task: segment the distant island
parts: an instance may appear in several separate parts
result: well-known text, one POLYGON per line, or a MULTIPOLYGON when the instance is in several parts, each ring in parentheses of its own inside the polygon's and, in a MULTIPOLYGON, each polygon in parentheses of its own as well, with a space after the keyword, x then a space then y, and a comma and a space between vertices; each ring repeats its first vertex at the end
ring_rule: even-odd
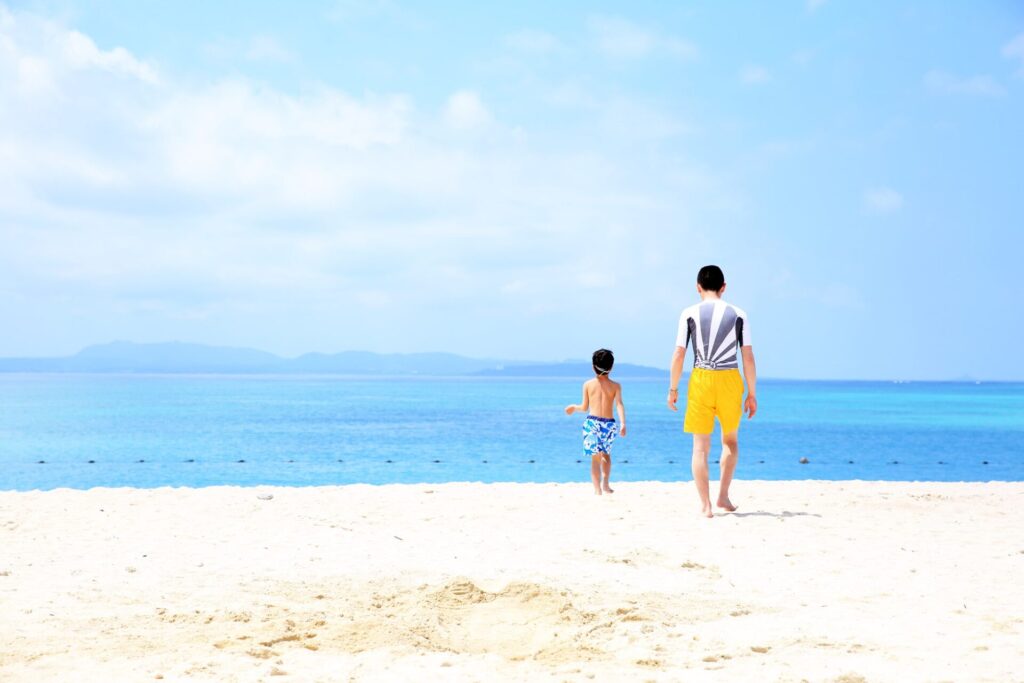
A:
MULTIPOLYGON (((177 342, 157 343, 116 342, 90 346, 71 356, 46 358, 0 358, 0 373, 109 373, 204 374, 325 374, 359 376, 524 377, 584 377, 592 374, 590 363, 578 360, 546 363, 524 361, 471 358, 448 353, 381 354, 363 351, 346 351, 332 354, 308 353, 290 359, 252 348, 226 347, 177 342)), ((622 363, 615 366, 615 376, 662 378, 667 376, 667 370, 647 366, 622 363)))

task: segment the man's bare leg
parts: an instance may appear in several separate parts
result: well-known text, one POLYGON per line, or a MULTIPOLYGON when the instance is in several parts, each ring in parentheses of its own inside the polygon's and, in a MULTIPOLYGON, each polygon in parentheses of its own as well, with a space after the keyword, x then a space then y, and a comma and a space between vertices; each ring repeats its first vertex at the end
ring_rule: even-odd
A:
POLYGON ((610 455, 606 453, 601 454, 602 485, 603 491, 607 493, 613 493, 614 491, 610 488, 609 483, 611 464, 610 455))
POLYGON ((737 509, 732 503, 729 497, 729 490, 738 458, 738 432, 734 431, 722 435, 722 444, 723 448, 720 466, 721 470, 719 496, 718 494, 717 506, 731 512, 737 509))
POLYGON ((602 495, 601 484, 601 454, 595 454, 592 456, 591 469, 592 482, 594 487, 594 491, 596 495, 602 495))
POLYGON ((692 472, 697 490, 701 500, 701 514, 709 518, 713 517, 712 506, 710 502, 709 487, 709 477, 707 459, 710 448, 710 434, 693 434, 692 472))

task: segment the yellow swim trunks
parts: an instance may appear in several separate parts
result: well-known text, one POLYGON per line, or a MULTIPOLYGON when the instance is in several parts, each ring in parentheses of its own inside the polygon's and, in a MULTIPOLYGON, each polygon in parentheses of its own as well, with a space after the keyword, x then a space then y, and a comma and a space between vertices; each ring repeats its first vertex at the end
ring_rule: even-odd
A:
POLYGON ((744 382, 738 369, 714 370, 694 368, 689 379, 684 427, 684 432, 689 433, 710 434, 714 428, 714 419, 717 415, 724 434, 739 429, 742 412, 744 382))

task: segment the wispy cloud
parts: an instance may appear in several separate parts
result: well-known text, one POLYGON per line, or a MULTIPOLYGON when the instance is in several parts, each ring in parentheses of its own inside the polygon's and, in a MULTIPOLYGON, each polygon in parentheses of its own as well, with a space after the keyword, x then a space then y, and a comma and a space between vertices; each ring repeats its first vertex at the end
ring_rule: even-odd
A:
POLYGON ((297 58, 295 54, 284 46, 278 39, 271 35, 265 34, 258 34, 245 39, 231 39, 223 38, 205 45, 203 49, 204 53, 217 60, 236 61, 288 63, 295 62, 297 58))
POLYGON ((587 25, 599 50, 607 56, 616 59, 637 59, 660 53, 682 59, 694 59, 698 54, 698 48, 691 42, 675 37, 663 36, 656 32, 619 17, 599 15, 588 18, 587 25))
POLYGON ((1003 47, 1001 51, 1003 56, 1009 59, 1015 59, 1018 63, 1018 67, 1017 76, 1024 78, 1024 32, 1018 34, 1006 44, 1003 47))
POLYGON ((826 0, 806 0, 805 6, 808 12, 812 12, 816 11, 826 3, 826 0))
POLYGON ((520 52, 534 54, 546 54, 562 48, 561 42, 551 34, 537 29, 524 29, 508 34, 505 38, 505 44, 520 52))
POLYGON ((1004 87, 990 75, 979 75, 964 77, 938 70, 932 70, 925 75, 924 82, 926 87, 932 92, 940 94, 967 95, 973 96, 994 97, 1005 95, 1006 91, 1004 87))
POLYGON ((290 62, 295 60, 295 55, 287 49, 275 38, 269 35, 256 35, 250 39, 244 56, 249 60, 260 61, 290 62))
POLYGON ((742 83, 746 85, 762 85, 770 82, 772 78, 768 69, 760 65, 752 64, 748 64, 741 68, 739 74, 739 78, 742 83))
POLYGON ((113 73, 130 76, 148 83, 157 83, 159 79, 155 69, 148 64, 136 58, 123 47, 118 47, 108 50, 102 50, 87 36, 77 31, 57 32, 58 43, 63 49, 67 64, 76 69, 89 69, 94 68, 106 70, 113 73))
POLYGON ((451 95, 446 104, 444 114, 445 121, 452 127, 459 130, 468 130, 481 128, 489 123, 492 119, 492 115, 481 99, 477 92, 466 90, 461 90, 451 95))
POLYGON ((69 29, 29 14, 13 13, 0 5, 0 91, 7 90, 3 98, 8 101, 14 93, 40 98, 51 98, 68 88, 79 91, 98 86, 105 78, 153 86, 159 85, 161 79, 155 66, 135 56, 123 47, 102 49, 89 37, 78 31, 69 29))
POLYGON ((839 283, 833 283, 823 287, 814 289, 809 295, 811 299, 831 308, 842 309, 863 310, 866 306, 860 291, 848 285, 839 283))
POLYGON ((865 191, 862 199, 864 208, 871 213, 882 214, 892 213, 901 209, 904 205, 904 198, 900 193, 893 189, 886 187, 876 187, 865 191))

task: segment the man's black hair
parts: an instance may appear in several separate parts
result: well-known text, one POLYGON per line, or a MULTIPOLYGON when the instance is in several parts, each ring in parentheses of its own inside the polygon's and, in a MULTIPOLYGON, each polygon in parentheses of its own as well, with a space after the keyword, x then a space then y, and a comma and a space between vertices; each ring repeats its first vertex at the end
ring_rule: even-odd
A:
POLYGON ((699 270, 697 277, 697 283, 703 290, 717 292, 725 286, 725 280, 723 271, 717 265, 706 265, 699 270))
POLYGON ((614 364, 614 356, 611 350, 601 348, 594 352, 592 358, 592 362, 594 370, 598 375, 606 375, 611 371, 614 364))

